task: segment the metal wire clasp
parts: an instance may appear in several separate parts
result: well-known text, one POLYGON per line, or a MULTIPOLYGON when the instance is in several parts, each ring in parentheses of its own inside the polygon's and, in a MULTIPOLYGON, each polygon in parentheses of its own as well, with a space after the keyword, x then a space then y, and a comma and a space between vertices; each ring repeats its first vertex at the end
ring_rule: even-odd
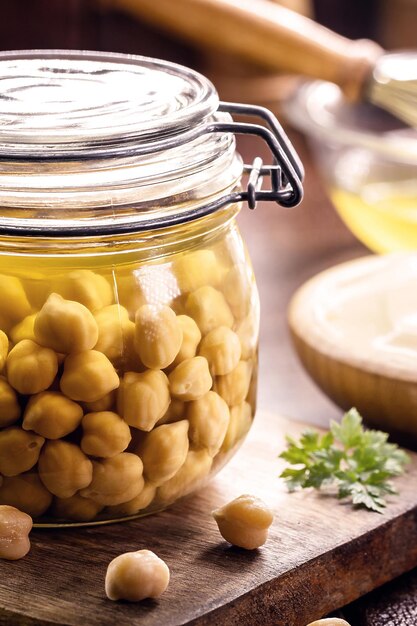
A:
POLYGON ((211 124, 206 128, 206 132, 230 132, 236 134, 250 134, 258 136, 266 142, 272 154, 273 160, 270 165, 264 165, 259 157, 255 158, 252 165, 245 165, 244 169, 249 175, 247 190, 235 194, 235 201, 247 201, 249 208, 254 209, 258 200, 274 201, 285 207, 292 207, 298 204, 302 200, 303 194, 302 180, 304 176, 304 172, 302 164, 284 131, 275 116, 267 109, 260 106, 221 102, 218 110, 227 113, 261 118, 266 123, 267 127, 251 123, 238 122, 234 121, 230 123, 219 122, 211 124), (269 176, 271 184, 268 190, 261 189, 264 176, 269 176))

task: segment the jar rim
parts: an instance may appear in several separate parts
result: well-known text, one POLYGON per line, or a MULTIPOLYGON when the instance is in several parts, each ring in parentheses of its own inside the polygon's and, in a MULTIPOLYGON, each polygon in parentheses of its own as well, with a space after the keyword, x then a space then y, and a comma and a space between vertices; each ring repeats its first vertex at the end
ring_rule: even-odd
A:
POLYGON ((159 151, 170 137, 186 132, 191 126, 195 127, 217 110, 219 101, 215 88, 207 78, 193 70, 171 62, 137 55, 89 51, 45 50, 0 51, 0 77, 2 81, 2 102, 0 108, 0 159, 48 160, 113 157, 128 152, 138 154, 159 151))

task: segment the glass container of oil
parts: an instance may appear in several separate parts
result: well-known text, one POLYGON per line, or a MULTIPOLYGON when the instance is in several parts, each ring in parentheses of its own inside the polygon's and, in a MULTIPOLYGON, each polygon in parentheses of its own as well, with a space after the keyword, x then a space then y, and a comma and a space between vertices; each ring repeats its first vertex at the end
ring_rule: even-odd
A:
POLYGON ((374 252, 386 252, 417 249, 417 130, 406 127, 385 112, 367 104, 351 105, 345 102, 338 87, 329 83, 315 82, 304 84, 287 106, 286 112, 291 120, 306 133, 311 143, 315 159, 334 205, 344 222, 357 237, 374 252))

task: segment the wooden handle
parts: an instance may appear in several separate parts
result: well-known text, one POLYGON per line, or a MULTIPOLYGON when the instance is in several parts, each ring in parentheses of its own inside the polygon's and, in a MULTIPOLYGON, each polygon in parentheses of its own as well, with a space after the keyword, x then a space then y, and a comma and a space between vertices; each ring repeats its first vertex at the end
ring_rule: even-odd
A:
POLYGON ((194 43, 230 53, 259 64, 269 69, 295 73, 330 81, 339 85, 350 100, 360 99, 363 88, 378 57, 383 51, 376 43, 366 40, 352 41, 333 32, 305 17, 267 0, 170 0, 103 0, 105 5, 124 10, 144 21, 174 32, 194 43))

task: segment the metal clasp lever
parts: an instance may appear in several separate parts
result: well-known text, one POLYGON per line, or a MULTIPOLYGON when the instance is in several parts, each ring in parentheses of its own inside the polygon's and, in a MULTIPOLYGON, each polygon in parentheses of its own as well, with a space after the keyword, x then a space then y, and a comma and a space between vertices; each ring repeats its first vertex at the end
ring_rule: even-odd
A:
POLYGON ((206 132, 228 132, 236 134, 251 134, 259 137, 265 141, 271 151, 273 163, 264 166, 260 157, 255 158, 252 165, 245 165, 244 169, 250 175, 246 191, 236 194, 236 201, 247 201, 250 209, 254 209, 258 200, 274 201, 285 207, 292 207, 298 204, 302 200, 303 194, 302 180, 304 175, 302 163, 285 133, 275 116, 267 109, 259 106, 220 102, 219 111, 234 114, 259 117, 266 123, 267 127, 256 124, 241 122, 219 122, 211 124, 206 128, 206 132), (271 181, 271 188, 267 190, 262 190, 262 181, 265 176, 269 176, 271 181))

